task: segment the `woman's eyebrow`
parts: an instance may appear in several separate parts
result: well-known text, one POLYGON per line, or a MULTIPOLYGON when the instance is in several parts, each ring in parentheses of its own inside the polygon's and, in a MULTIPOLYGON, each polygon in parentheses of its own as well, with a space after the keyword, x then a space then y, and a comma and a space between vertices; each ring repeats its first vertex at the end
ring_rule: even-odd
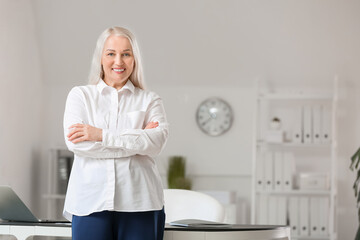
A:
MULTIPOLYGON (((115 53, 115 50, 113 49, 107 49, 104 51, 114 51, 115 53)), ((126 49, 121 52, 124 52, 131 51, 131 49, 126 49)))

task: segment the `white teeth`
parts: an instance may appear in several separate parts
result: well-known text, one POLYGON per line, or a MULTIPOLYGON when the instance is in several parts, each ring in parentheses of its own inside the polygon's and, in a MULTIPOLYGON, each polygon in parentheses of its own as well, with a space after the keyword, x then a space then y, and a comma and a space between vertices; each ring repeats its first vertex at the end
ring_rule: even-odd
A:
POLYGON ((116 72, 123 72, 125 70, 123 69, 112 69, 116 72))

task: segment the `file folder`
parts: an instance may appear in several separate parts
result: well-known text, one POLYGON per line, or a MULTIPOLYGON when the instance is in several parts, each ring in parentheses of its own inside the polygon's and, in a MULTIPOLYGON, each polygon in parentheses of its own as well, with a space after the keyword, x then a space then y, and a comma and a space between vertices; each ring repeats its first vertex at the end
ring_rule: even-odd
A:
POLYGON ((302 143, 303 141, 303 120, 303 109, 302 107, 298 107, 294 109, 294 114, 293 127, 292 132, 293 130, 292 138, 292 142, 295 143, 302 143))
POLYGON ((291 235, 294 236, 298 236, 300 227, 299 224, 299 202, 298 197, 289 197, 289 223, 291 230, 291 235))
POLYGON ((319 215, 320 217, 320 229, 319 234, 322 236, 327 236, 329 233, 329 228, 328 230, 329 222, 329 211, 330 207, 329 198, 325 197, 321 197, 323 198, 320 198, 320 205, 319 209, 320 213, 319 215))
POLYGON ((304 106, 303 123, 304 139, 304 143, 312 143, 312 120, 311 107, 309 106, 304 106))
POLYGON ((274 155, 274 189, 278 191, 284 190, 283 189, 284 182, 283 175, 284 171, 283 170, 283 153, 281 152, 275 152, 274 155))
POLYGON ((287 225, 287 204, 286 197, 282 196, 278 196, 280 197, 277 197, 277 225, 287 225))
POLYGON ((295 161, 294 156, 292 152, 284 152, 283 155, 283 189, 286 190, 291 190, 293 185, 293 177, 295 170, 295 161))
POLYGON ((322 139, 321 139, 323 143, 329 143, 331 140, 331 108, 328 106, 324 105, 322 109, 323 109, 322 114, 322 125, 323 129, 322 134, 322 139))
POLYGON ((265 154, 265 163, 264 161, 265 170, 264 168, 265 174, 265 190, 270 191, 274 189, 273 186, 273 167, 274 163, 273 158, 273 153, 269 151, 268 150, 265 154))
POLYGON ((277 197, 275 196, 269 196, 268 203, 268 224, 275 225, 277 224, 277 213, 278 215, 277 206, 277 197))
POLYGON ((313 142, 315 143, 319 143, 323 142, 321 140, 322 130, 321 132, 322 121, 321 116, 322 118, 322 108, 320 105, 316 105, 312 107, 313 119, 313 142))
POLYGON ((259 209, 257 217, 257 224, 268 224, 268 196, 266 195, 262 195, 262 194, 258 196, 258 209, 259 209))
POLYGON ((318 236, 320 231, 320 221, 319 223, 320 217, 320 199, 317 197, 311 197, 310 200, 310 235, 313 236, 318 236))
POLYGON ((259 192, 260 191, 264 190, 265 183, 264 182, 264 160, 265 154, 264 152, 260 152, 258 156, 256 170, 256 188, 259 192))
POLYGON ((309 236, 309 198, 305 197, 300 197, 299 200, 299 216, 300 228, 300 236, 309 236))

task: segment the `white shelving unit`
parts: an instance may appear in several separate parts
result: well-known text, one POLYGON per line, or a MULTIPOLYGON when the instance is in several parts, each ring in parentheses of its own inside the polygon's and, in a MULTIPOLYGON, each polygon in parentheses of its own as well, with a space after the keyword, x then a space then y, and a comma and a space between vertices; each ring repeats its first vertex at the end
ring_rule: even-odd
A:
POLYGON ((73 153, 62 147, 50 149, 48 167, 48 186, 47 193, 42 196, 47 201, 47 219, 55 219, 64 220, 62 214, 62 210, 64 205, 67 183, 70 172, 73 159, 73 153))
POLYGON ((337 129, 338 81, 335 76, 333 86, 316 91, 312 89, 305 89, 273 88, 257 83, 257 88, 254 135, 253 154, 252 191, 251 219, 253 224, 287 224, 291 225, 295 223, 298 228, 292 231, 292 239, 316 239, 333 240, 337 239, 336 207, 337 203, 336 173, 337 151, 337 129), (328 187, 320 187, 313 189, 299 186, 299 173, 328 176, 328 187), (304 126, 308 132, 309 124, 304 122, 309 114, 305 113, 305 108, 310 108, 311 122, 310 128, 313 134, 320 128, 328 127, 329 134, 319 136, 311 135, 310 140, 304 136, 304 126), (327 223, 327 231, 324 227, 318 228, 321 220, 317 219, 311 211, 316 206, 328 212, 327 223), (280 119, 281 127, 277 130, 271 129, 270 121, 275 117, 280 119), (294 216, 294 202, 301 204, 300 201, 307 202, 306 208, 301 208, 294 216), (315 125, 315 109, 321 109, 321 124, 315 125), (290 187, 285 184, 285 175, 291 173, 290 187), (301 126, 300 139, 295 139, 295 129, 301 126), (289 158, 294 164, 295 169, 292 173, 286 166, 294 166, 288 163, 289 158), (307 229, 301 224, 307 219, 308 221, 307 229), (300 213, 305 209, 307 214, 300 213), (329 112, 324 116, 325 109, 329 112), (296 111, 301 111, 300 117, 296 111), (282 176, 283 181, 278 181, 282 176), (278 172, 283 173, 280 177, 278 172), (280 165, 282 171, 278 170, 280 165), (277 136, 269 136, 272 134, 277 136))

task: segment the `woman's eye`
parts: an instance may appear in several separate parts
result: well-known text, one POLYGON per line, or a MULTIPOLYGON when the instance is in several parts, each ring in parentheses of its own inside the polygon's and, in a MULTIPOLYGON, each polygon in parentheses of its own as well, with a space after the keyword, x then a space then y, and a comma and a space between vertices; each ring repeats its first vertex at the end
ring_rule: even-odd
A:
POLYGON ((124 53, 123 56, 127 56, 126 57, 131 55, 128 53, 124 53))
POLYGON ((114 56, 114 53, 109 53, 106 55, 110 56, 114 56))

